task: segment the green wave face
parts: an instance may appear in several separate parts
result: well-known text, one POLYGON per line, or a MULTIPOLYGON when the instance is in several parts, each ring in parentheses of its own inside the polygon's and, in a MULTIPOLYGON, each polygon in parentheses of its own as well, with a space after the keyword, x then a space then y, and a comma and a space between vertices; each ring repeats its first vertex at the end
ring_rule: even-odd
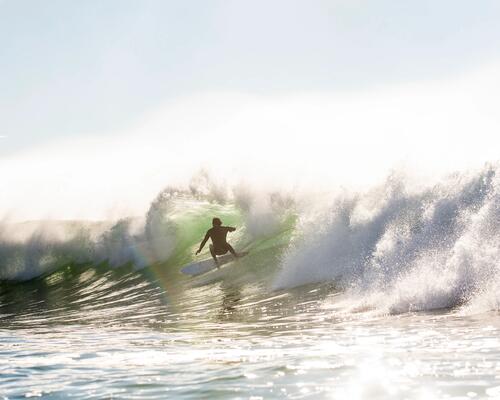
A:
POLYGON ((75 223, 62 225, 56 222, 50 223, 48 231, 57 229, 64 232, 64 239, 52 239, 47 231, 37 231, 24 243, 8 243, 2 247, 2 265, 0 269, 0 279, 14 282, 41 278, 64 272, 78 275, 82 271, 93 267, 104 271, 118 268, 132 271, 153 266, 174 274, 170 279, 177 279, 175 275, 184 265, 190 262, 210 257, 208 243, 198 257, 194 255, 207 230, 212 227, 212 218, 219 217, 225 226, 236 226, 236 231, 228 234, 228 240, 237 251, 249 250, 253 253, 268 248, 284 246, 289 242, 296 221, 296 217, 291 207, 275 207, 264 212, 254 210, 247 204, 239 204, 235 201, 215 202, 182 193, 168 194, 161 193, 152 204, 143 220, 131 219, 122 219, 113 224, 95 226, 75 223))
MULTIPOLYGON (((230 234, 229 240, 236 245, 241 245, 244 241, 248 239, 245 233, 244 222, 244 218, 241 211, 233 205, 223 205, 205 202, 184 201, 174 205, 174 210, 169 214, 169 218, 175 227, 175 249, 169 261, 170 264, 189 260, 196 250, 198 245, 202 240, 207 230, 211 228, 212 224, 212 218, 217 217, 221 219, 226 226, 233 226, 238 228, 234 234, 230 234)), ((207 256, 208 244, 206 244, 203 255, 207 256)))
POLYGON ((250 251, 250 256, 239 261, 243 264, 262 265, 266 264, 276 267, 283 251, 288 245, 293 234, 297 218, 292 210, 283 210, 275 216, 271 227, 260 231, 255 229, 255 218, 259 222, 260 216, 250 215, 234 203, 221 204, 188 200, 190 201, 175 201, 168 213, 168 224, 174 225, 175 235, 175 246, 170 257, 166 261, 155 266, 155 270, 162 269, 170 272, 169 276, 175 280, 177 272, 185 265, 195 260, 210 258, 208 242, 199 256, 194 255, 204 237, 206 232, 212 225, 212 218, 217 217, 221 219, 224 225, 236 227, 236 231, 228 234, 228 241, 238 251, 250 251))
MULTIPOLYGON (((65 255, 61 263, 26 281, 11 280, 0 282, 0 301, 3 305, 2 312, 13 317, 11 322, 7 317, 6 323, 18 324, 25 320, 32 320, 33 315, 42 315, 48 324, 71 318, 76 323, 129 324, 156 324, 156 315, 161 316, 174 312, 187 312, 197 302, 205 298, 205 290, 210 291, 217 287, 263 292, 270 284, 294 232, 296 217, 292 210, 281 210, 269 224, 269 217, 245 210, 236 203, 218 203, 194 199, 176 198, 162 204, 161 212, 156 212, 135 234, 129 233, 130 221, 115 224, 92 242, 86 234, 82 242, 89 251, 87 260, 80 262, 71 258, 71 251, 60 245, 45 246, 45 250, 59 256, 65 255), (237 227, 237 231, 228 234, 228 240, 237 251, 248 250, 249 255, 230 265, 194 278, 179 273, 181 268, 192 261, 210 258, 208 243, 200 255, 194 255, 214 216, 221 218, 224 225, 237 227), (124 263, 112 266, 110 259, 118 260, 112 252, 125 253, 124 263), (111 258, 94 262, 92 258, 102 257, 103 247, 111 258), (154 260, 167 248, 169 257, 154 260), (139 267, 136 263, 151 259, 155 261, 139 267), (261 230, 260 223, 267 225, 261 230)), ((76 240, 72 236, 68 242, 76 240)))

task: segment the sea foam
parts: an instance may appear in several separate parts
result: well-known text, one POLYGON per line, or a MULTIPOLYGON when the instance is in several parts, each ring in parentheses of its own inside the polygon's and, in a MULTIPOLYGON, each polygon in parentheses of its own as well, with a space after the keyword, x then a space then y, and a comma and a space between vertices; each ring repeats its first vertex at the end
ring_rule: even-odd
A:
POLYGON ((411 188, 405 178, 393 175, 382 185, 364 193, 345 194, 335 199, 331 206, 316 215, 303 216, 301 234, 291 246, 274 281, 274 288, 289 288, 309 283, 330 281, 346 292, 344 307, 349 310, 363 310, 370 309, 390 313, 426 310, 466 305, 477 310, 498 309, 500 288, 500 189, 497 165, 491 165, 476 173, 453 175, 436 184, 411 188))

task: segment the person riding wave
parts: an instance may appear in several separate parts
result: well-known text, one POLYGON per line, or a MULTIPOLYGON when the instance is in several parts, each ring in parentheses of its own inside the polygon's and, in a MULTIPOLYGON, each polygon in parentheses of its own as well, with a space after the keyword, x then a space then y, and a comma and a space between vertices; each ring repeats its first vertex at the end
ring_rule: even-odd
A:
POLYGON ((229 251, 235 258, 240 257, 240 256, 227 241, 226 237, 228 232, 232 232, 237 229, 233 227, 222 226, 222 221, 218 218, 213 218, 212 223, 213 227, 207 231, 205 236, 198 249, 195 255, 199 254, 210 237, 212 243, 209 247, 212 256, 218 268, 219 267, 219 263, 216 255, 221 255, 225 254, 229 251))

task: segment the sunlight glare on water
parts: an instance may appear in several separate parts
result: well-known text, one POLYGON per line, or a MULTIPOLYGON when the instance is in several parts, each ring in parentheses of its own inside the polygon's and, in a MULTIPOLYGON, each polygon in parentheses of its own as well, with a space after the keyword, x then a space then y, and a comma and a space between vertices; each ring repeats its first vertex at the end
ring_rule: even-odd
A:
MULTIPOLYGON (((202 288, 185 287, 185 291, 154 315, 133 308, 135 296, 126 299, 132 319, 106 321, 98 310, 91 311, 84 324, 60 324, 43 314, 65 314, 72 307, 47 310, 40 303, 29 305, 38 310, 39 319, 25 327, 19 313, 1 331, 1 392, 9 398, 29 396, 100 398, 104 397, 193 398, 347 398, 359 399, 438 398, 463 394, 485 396, 500 373, 498 328, 494 316, 486 327, 478 320, 460 318, 452 313, 426 313, 374 318, 332 315, 323 310, 325 298, 335 301, 339 295, 330 287, 287 291, 269 296, 257 285, 224 288, 219 281, 202 288), (17 382, 20 376, 30 376, 30 380, 20 387, 17 382)), ((115 305, 122 312, 125 304, 115 305)))

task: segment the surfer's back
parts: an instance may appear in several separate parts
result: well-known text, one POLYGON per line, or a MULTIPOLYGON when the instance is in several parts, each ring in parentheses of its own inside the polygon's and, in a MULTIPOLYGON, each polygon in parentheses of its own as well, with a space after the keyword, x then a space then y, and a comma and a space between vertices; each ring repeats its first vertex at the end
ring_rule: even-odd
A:
POLYGON ((235 230, 236 229, 232 227, 222 226, 215 226, 213 227, 207 231, 207 234, 211 239, 215 247, 221 246, 227 244, 227 239, 226 241, 227 233, 231 232, 235 230))

